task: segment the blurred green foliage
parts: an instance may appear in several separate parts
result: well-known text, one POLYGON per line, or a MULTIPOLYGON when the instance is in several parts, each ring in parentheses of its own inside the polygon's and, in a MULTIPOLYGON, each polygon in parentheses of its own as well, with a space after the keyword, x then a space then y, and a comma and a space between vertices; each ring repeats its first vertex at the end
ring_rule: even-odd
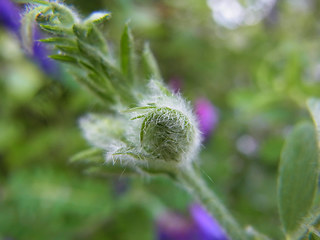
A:
MULTIPOLYGON (((280 225, 276 200, 276 178, 280 153, 285 137, 295 123, 310 118, 305 107, 307 96, 320 96, 320 47, 318 35, 320 25, 319 2, 313 1, 314 6, 304 9, 295 8, 289 1, 279 1, 275 9, 275 15, 271 15, 258 24, 230 30, 216 24, 205 1, 178 0, 174 1, 130 0, 102 0, 65 1, 74 5, 85 15, 95 10, 105 9, 112 11, 112 20, 104 26, 106 38, 114 45, 113 51, 117 51, 122 29, 129 18, 136 39, 141 40, 137 47, 142 50, 143 40, 148 40, 158 60, 164 79, 180 78, 182 82, 181 92, 192 102, 199 97, 207 97, 219 110, 220 120, 211 140, 204 144, 201 156, 201 169, 211 188, 215 189, 226 204, 243 225, 253 224, 259 231, 267 233, 276 240, 284 236, 276 226, 280 225)), ((0 238, 27 239, 88 239, 141 240, 154 238, 154 220, 168 208, 186 213, 188 205, 192 200, 188 194, 165 179, 158 178, 154 181, 128 176, 89 176, 83 173, 82 168, 68 163, 68 159, 74 154, 88 147, 77 126, 77 118, 89 111, 105 111, 96 100, 71 79, 65 66, 61 66, 61 76, 57 79, 46 76, 21 52, 18 40, 0 27, 0 238), (118 183, 125 185, 125 190, 121 190, 118 183)))

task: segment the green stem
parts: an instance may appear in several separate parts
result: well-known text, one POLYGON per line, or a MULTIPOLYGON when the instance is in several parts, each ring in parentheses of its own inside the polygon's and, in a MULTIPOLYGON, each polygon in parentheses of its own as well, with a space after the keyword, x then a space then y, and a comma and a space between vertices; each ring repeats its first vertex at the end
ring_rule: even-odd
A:
POLYGON ((181 169, 176 175, 179 182, 185 186, 191 193, 193 195, 197 197, 202 203, 205 208, 209 211, 225 230, 232 240, 244 240, 248 239, 245 232, 231 215, 213 191, 209 189, 205 182, 203 180, 201 176, 198 176, 192 167, 187 167, 181 169))

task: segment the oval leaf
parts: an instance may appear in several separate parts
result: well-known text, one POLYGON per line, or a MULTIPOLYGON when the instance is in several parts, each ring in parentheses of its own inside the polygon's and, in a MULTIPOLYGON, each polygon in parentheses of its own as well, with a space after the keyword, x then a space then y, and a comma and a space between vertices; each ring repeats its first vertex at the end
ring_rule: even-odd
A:
POLYGON ((309 240, 320 240, 320 234, 316 232, 311 232, 309 235, 309 240))
POLYGON ((316 136, 314 128, 311 123, 304 123, 295 127, 287 139, 284 147, 282 153, 279 170, 278 189, 278 200, 280 215, 284 230, 287 236, 290 236, 302 223, 303 218, 307 216, 313 202, 317 186, 318 172, 318 150, 316 136))
POLYGON ((318 140, 318 143, 320 143, 320 99, 314 98, 310 98, 307 103, 309 110, 313 119, 314 123, 316 127, 318 140))

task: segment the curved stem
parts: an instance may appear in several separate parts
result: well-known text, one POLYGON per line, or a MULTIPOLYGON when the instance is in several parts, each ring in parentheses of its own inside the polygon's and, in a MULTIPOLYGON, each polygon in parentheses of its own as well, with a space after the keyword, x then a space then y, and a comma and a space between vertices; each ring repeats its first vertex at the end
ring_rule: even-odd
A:
POLYGON ((240 226, 221 202, 214 192, 210 189, 208 187, 201 177, 202 176, 198 176, 192 167, 186 167, 181 169, 176 173, 177 179, 183 185, 190 191, 192 195, 196 196, 200 200, 203 205, 217 220, 225 230, 232 240, 244 240, 248 239, 244 230, 240 226))

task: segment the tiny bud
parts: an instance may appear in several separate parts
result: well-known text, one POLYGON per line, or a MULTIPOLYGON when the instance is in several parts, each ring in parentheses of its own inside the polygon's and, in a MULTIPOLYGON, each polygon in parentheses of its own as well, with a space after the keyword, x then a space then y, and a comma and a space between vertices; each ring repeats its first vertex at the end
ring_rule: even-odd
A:
POLYGON ((85 23, 93 23, 97 24, 105 22, 110 19, 111 15, 111 13, 106 11, 95 11, 97 12, 93 12, 86 20, 85 18, 85 23))
POLYGON ((165 162, 184 164, 190 162, 198 151, 200 144, 200 134, 195 117, 192 112, 190 107, 179 95, 173 94, 167 92, 163 93, 163 86, 158 82, 151 82, 150 87, 152 91, 150 98, 145 100, 140 109, 144 109, 144 113, 142 115, 134 117, 137 119, 142 119, 140 133, 140 143, 143 150, 149 157, 153 161, 161 160, 165 162))
POLYGON ((160 159, 167 161, 181 161, 188 153, 190 148, 194 141, 193 136, 195 131, 193 127, 190 122, 184 114, 179 111, 169 108, 165 107, 161 107, 149 112, 142 123, 140 139, 143 149, 154 157, 160 159))

